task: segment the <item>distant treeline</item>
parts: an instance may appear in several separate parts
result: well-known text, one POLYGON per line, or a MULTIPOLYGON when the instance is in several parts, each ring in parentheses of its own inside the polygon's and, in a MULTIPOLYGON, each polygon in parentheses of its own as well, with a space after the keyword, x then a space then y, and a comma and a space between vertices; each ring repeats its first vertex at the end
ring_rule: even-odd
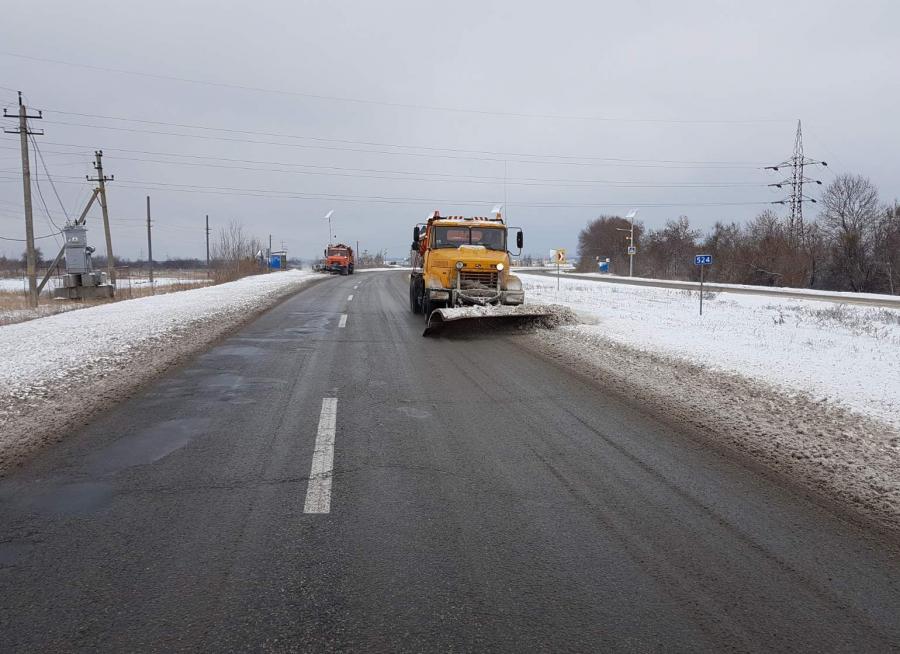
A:
MULTIPOLYGON (((689 280, 697 279, 699 271, 693 264, 694 254, 711 254, 715 263, 708 271, 708 278, 727 283, 797 287, 853 292, 900 293, 900 204, 884 205, 879 201, 877 189, 868 179, 854 175, 840 175, 828 186, 817 205, 804 205, 807 211, 818 205, 820 213, 801 222, 767 209, 745 224, 719 222, 706 234, 692 228, 686 215, 670 220, 660 229, 646 230, 642 224, 634 223, 636 251, 633 274, 644 277, 689 280)), ((596 271, 598 259, 610 258, 610 273, 628 274, 627 238, 630 222, 622 217, 605 215, 590 222, 579 234, 578 271, 596 271)))

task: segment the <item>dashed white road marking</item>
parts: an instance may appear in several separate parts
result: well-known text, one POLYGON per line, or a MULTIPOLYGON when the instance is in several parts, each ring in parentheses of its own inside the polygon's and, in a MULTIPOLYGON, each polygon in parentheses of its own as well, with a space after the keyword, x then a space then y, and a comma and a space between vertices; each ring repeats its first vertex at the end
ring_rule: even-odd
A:
POLYGON ((354 285, 354 290, 357 289, 358 289, 359 285, 360 284, 354 285))
POLYGON ((341 328, 345 328, 347 322, 348 316, 346 313, 342 314, 341 315, 338 327, 341 328))
POLYGON ((347 301, 352 301, 354 296, 352 295, 354 294, 350 294, 347 299, 347 301))
POLYGON ((310 472, 308 488, 304 508, 304 513, 324 514, 330 512, 332 488, 334 448, 336 421, 337 398, 323 398, 317 434, 310 472))

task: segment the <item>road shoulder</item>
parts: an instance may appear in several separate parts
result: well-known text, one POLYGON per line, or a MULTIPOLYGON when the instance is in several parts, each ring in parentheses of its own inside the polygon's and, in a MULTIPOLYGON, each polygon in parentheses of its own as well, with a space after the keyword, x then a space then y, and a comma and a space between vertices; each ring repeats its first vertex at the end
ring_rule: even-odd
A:
POLYGON ((739 375, 708 370, 705 366, 672 357, 631 348, 598 335, 583 333, 569 327, 527 335, 523 342, 530 350, 572 371, 658 419, 732 457, 738 456, 773 476, 780 483, 798 489, 851 519, 900 535, 900 433, 891 426, 826 402, 818 402, 804 393, 791 393, 739 375))

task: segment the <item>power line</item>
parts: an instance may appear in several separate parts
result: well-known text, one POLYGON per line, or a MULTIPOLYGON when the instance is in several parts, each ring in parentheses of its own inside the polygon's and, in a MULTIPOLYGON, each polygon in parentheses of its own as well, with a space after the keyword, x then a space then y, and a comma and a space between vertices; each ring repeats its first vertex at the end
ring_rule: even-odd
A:
MULTIPOLYGON (((31 140, 34 148, 37 153, 42 165, 43 169, 48 180, 64 215, 68 222, 69 218, 68 213, 50 174, 42 153, 36 141, 32 135, 31 140)), ((47 209, 47 214, 51 222, 53 222, 49 212, 45 205, 45 209, 47 209)), ((60 229, 54 222, 53 225, 58 230, 60 229)), ((37 183, 37 174, 35 177, 37 183)))
POLYGON ((112 73, 245 91, 300 97, 311 99, 397 108, 512 118, 519 118, 632 123, 687 124, 750 124, 786 122, 785 119, 672 119, 650 118, 626 118, 602 116, 586 116, 538 113, 513 112, 386 101, 342 96, 336 96, 298 91, 257 87, 234 83, 188 78, 117 68, 107 67, 41 57, 35 57, 7 51, 0 51, 1 55, 27 60, 112 73))
POLYGON ((624 158, 538 153, 479 150, 433 146, 412 145, 382 142, 312 136, 250 130, 213 127, 205 125, 198 125, 94 114, 64 111, 44 108, 44 112, 80 117, 136 123, 141 124, 237 134, 271 137, 377 147, 385 147, 444 152, 511 157, 530 157, 548 159, 557 159, 604 161, 623 163, 630 162, 688 164, 742 165, 753 167, 760 167, 763 162, 729 161, 708 161, 624 158))
MULTIPOLYGON (((398 156, 412 156, 431 159, 438 158, 460 160, 467 160, 499 162, 507 161, 508 157, 466 155, 458 154, 444 154, 437 152, 422 152, 392 151, 294 143, 181 133, 135 128, 118 127, 105 125, 95 125, 73 122, 48 120, 47 124, 81 127, 114 131, 206 140, 307 149, 398 156)), ((642 163, 625 161, 609 160, 604 164, 599 161, 553 160, 536 158, 513 160, 513 162, 546 165, 564 165, 587 166, 608 165, 655 168, 700 169, 721 169, 725 168, 746 169, 758 169, 760 165, 698 165, 686 163, 677 165, 662 163, 642 163)))
MULTIPOLYGON (((27 239, 14 238, 6 237, 0 237, 0 240, 12 242, 27 242, 27 239)), ((47 235, 39 236, 34 236, 32 240, 35 240, 58 237, 59 232, 56 233, 47 235)))
MULTIPOLYGON (((238 166, 221 166, 210 164, 197 164, 186 162, 159 161, 145 158, 116 156, 116 160, 137 161, 170 165, 203 165, 211 167, 241 170, 310 174, 331 174, 257 167, 260 165, 271 165, 334 171, 360 173, 377 173, 389 175, 424 175, 448 178, 447 180, 433 179, 419 179, 411 181, 466 181, 476 183, 499 184, 504 181, 503 177, 465 175, 420 171, 411 171, 371 168, 355 168, 274 161, 241 159, 168 152, 159 152, 121 148, 106 148, 106 152, 122 152, 155 156, 172 157, 258 165, 252 168, 238 166)), ((700 188, 705 187, 735 187, 742 186, 753 187, 766 185, 758 182, 695 182, 673 183, 647 183, 639 181, 563 178, 519 177, 505 180, 509 183, 518 185, 555 186, 559 183, 565 185, 596 185, 661 188, 672 187, 700 188)), ((401 178, 385 178, 368 175, 334 175, 364 178, 385 179, 405 181, 401 178)), ((88 147, 85 145, 48 142, 48 144, 66 147, 88 147)), ((71 154, 66 152, 49 151, 58 154, 71 154)))
MULTIPOLYGON (((466 199, 419 197, 412 197, 315 193, 269 189, 205 186, 124 179, 120 177, 115 180, 121 188, 142 189, 153 188, 179 192, 200 193, 231 196, 260 197, 275 199, 329 200, 355 202, 378 202, 404 204, 427 202, 432 203, 446 203, 481 206, 497 203, 497 198, 466 199)), ((759 201, 743 201, 739 202, 671 202, 649 203, 632 202, 624 203, 574 203, 540 202, 512 202, 512 206, 545 208, 586 207, 675 207, 753 206, 767 205, 771 202, 759 201)), ((74 181, 79 178, 68 178, 74 181)))

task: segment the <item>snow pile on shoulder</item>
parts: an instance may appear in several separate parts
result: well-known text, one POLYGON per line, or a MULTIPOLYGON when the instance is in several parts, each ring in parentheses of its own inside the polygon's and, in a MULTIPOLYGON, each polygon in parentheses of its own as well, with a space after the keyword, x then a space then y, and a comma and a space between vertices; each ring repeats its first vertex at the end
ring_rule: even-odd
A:
POLYGON ((107 304, 0 327, 0 426, 0 468, 37 445, 33 439, 49 437, 50 433, 70 426, 99 408, 106 398, 120 396, 168 366, 201 349, 220 336, 323 275, 295 270, 248 277, 231 283, 107 304))
POLYGON ((528 299, 540 302, 552 301, 572 308, 587 324, 576 328, 586 336, 600 335, 622 345, 679 358, 707 367, 711 375, 716 370, 735 373, 766 382, 788 392, 802 392, 819 401, 834 403, 900 427, 900 310, 857 306, 820 301, 718 293, 704 293, 704 314, 699 316, 699 293, 695 291, 629 286, 563 279, 560 291, 556 291, 556 280, 538 276, 521 275, 528 299))
POLYGON ((817 301, 705 293, 703 317, 699 316, 698 292, 564 280, 558 293, 555 280, 522 275, 527 297, 538 301, 554 300, 568 305, 586 324, 532 334, 533 347, 666 421, 684 426, 686 432, 716 447, 737 450, 838 503, 900 529, 900 311, 817 301))

